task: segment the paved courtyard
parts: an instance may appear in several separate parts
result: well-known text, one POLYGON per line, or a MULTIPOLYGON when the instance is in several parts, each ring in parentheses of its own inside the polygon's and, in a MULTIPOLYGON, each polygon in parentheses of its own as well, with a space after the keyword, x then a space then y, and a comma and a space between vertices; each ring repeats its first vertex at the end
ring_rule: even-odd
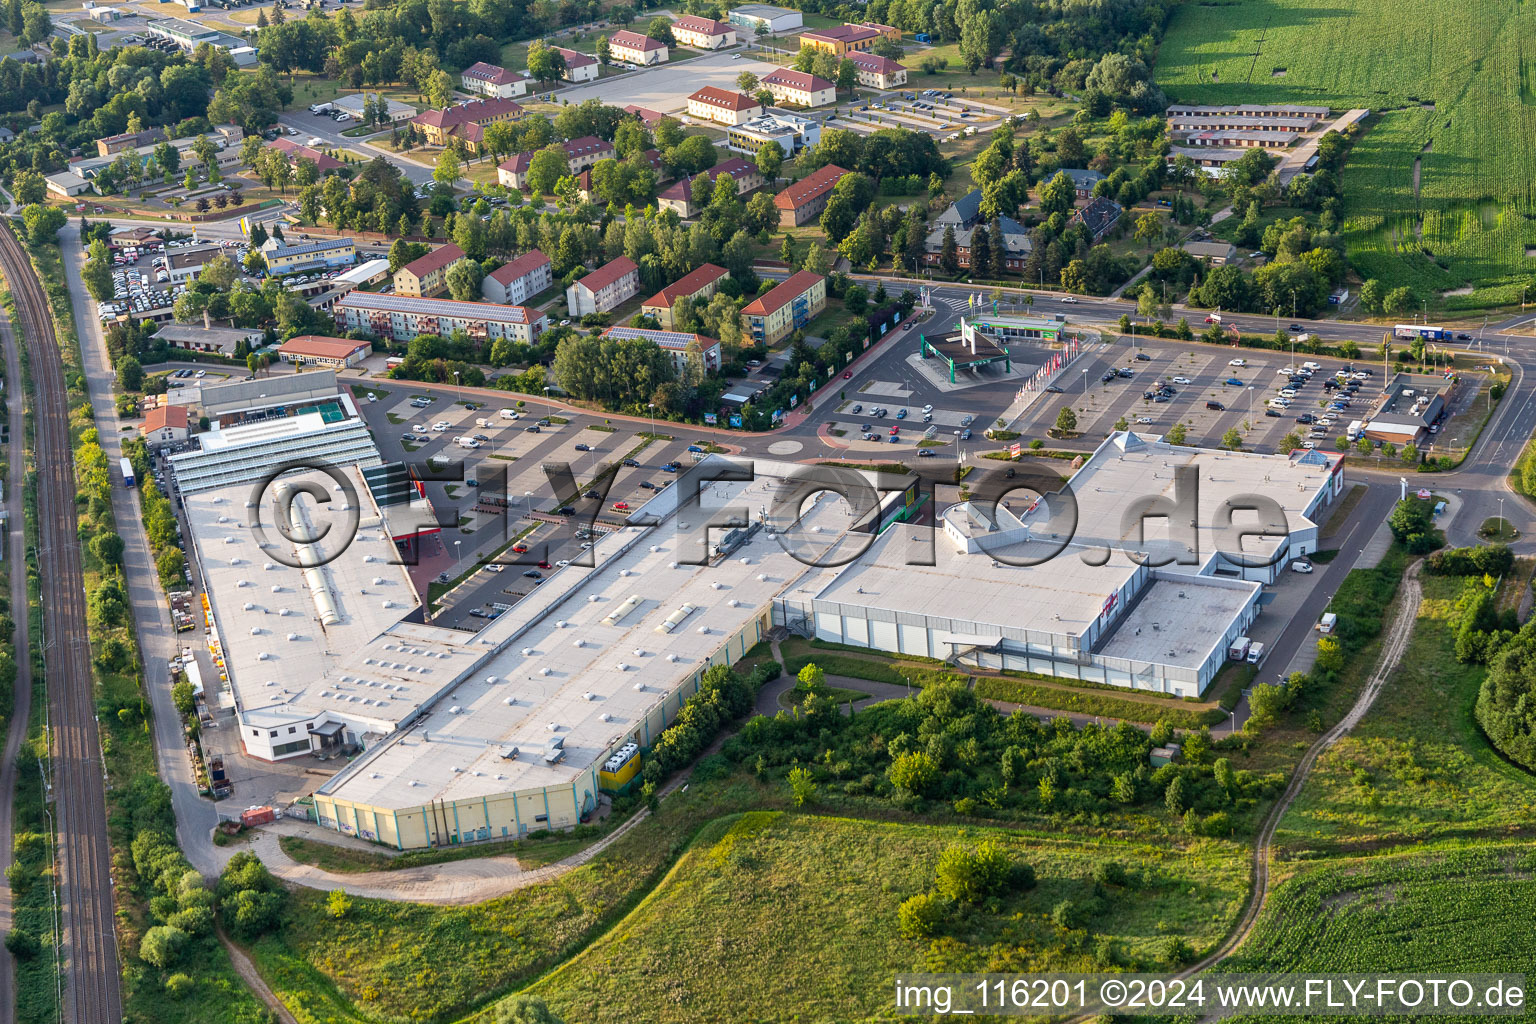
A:
POLYGON ((675 64, 667 63, 645 70, 558 92, 555 98, 575 104, 595 97, 608 105, 624 106, 632 103, 665 113, 685 110, 687 97, 705 85, 736 91, 736 78, 744 71, 750 71, 760 78, 776 70, 776 65, 743 57, 737 58, 730 53, 720 53, 675 64))

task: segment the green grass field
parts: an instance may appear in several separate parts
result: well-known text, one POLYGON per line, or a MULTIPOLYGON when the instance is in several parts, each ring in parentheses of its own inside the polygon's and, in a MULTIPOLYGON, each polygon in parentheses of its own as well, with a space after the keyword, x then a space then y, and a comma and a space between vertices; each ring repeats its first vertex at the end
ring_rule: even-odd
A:
POLYGON ((1428 971, 1487 972, 1525 971, 1533 951, 1529 923, 1536 910, 1536 889, 1528 880, 1535 865, 1528 845, 1490 845, 1472 849, 1400 852, 1306 868, 1275 890, 1253 936, 1222 970, 1362 972, 1428 971))
POLYGON ((1485 671, 1481 666, 1460 664, 1453 656, 1454 636, 1448 617, 1464 582, 1460 578, 1422 576, 1424 598, 1410 647, 1396 675, 1361 724, 1323 756, 1282 823, 1277 837, 1284 848, 1319 850, 1395 842, 1495 834, 1529 824, 1536 799, 1536 779, 1499 758, 1478 730, 1471 712, 1485 671))
POLYGON ((1195 949, 1206 949, 1224 933, 1245 897, 1248 870, 1239 845, 1204 841, 1180 848, 1102 841, 1080 842, 989 830, 973 830, 795 815, 752 814, 711 824, 653 892, 587 950, 531 987, 566 1021, 626 1021, 638 1024, 754 1019, 841 1020, 885 1019, 889 979, 906 970, 969 971, 1089 970, 1111 951, 1121 961, 1157 966, 1170 936, 1182 936, 1195 949), (999 909, 953 909, 940 935, 926 941, 903 938, 896 923, 901 901, 930 887, 939 852, 956 841, 972 844, 993 838, 1038 874, 1035 890, 1006 897, 999 909), (1109 887, 1079 933, 1065 933, 1051 921, 1052 908, 1065 899, 1092 902, 1094 866, 1115 859, 1131 871, 1130 885, 1109 887))
POLYGON ((1381 115, 1353 150, 1345 171, 1345 231, 1352 259, 1363 276, 1412 286, 1433 303, 1442 293, 1472 284, 1474 292, 1443 298, 1442 307, 1455 310, 1520 300, 1518 279, 1536 267, 1524 250, 1536 242, 1536 198, 1527 190, 1536 168, 1536 86, 1530 77, 1535 56, 1524 53, 1536 29, 1536 7, 1483 0, 1448 5, 1430 0, 1243 0, 1177 6, 1157 63, 1157 79, 1173 101, 1224 104, 1243 101, 1371 108, 1381 115), (1417 193, 1414 162, 1421 161, 1417 193))

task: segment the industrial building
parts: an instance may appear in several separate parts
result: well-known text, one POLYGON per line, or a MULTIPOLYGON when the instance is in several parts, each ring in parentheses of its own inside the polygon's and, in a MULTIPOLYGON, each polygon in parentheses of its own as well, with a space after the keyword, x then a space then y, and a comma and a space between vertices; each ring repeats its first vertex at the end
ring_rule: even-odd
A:
POLYGON ((731 23, 740 27, 750 29, 759 34, 776 34, 795 30, 804 26, 801 11, 757 3, 748 3, 731 9, 728 13, 728 19, 731 23))
POLYGON ((148 35, 169 40, 188 53, 193 52, 199 45, 206 43, 214 48, 226 51, 238 67, 248 67, 257 61, 257 49, 238 38, 197 23, 175 18, 151 20, 145 26, 148 35))
POLYGON ((220 621, 247 742, 322 751, 329 744, 363 751, 313 795, 321 825, 402 849, 460 844, 573 825, 598 805, 602 767, 645 754, 711 665, 734 662, 775 625, 835 643, 1182 696, 1200 696, 1225 661, 1227 645, 1260 615, 1262 584, 1316 545, 1317 518, 1343 491, 1342 460, 1316 451, 1277 456, 1186 448, 1134 433, 1116 433, 1088 458, 1069 484, 1077 506, 1071 534, 1048 501, 959 502, 939 511, 937 529, 904 526, 916 490, 875 491, 879 474, 852 473, 870 491, 853 502, 829 490, 794 512, 778 507, 775 496, 800 466, 756 461, 751 481, 717 479, 730 460, 710 455, 690 471, 712 481, 681 511, 685 486, 671 486, 631 514, 631 524, 596 541, 594 568, 568 565, 474 636, 405 622, 397 580, 380 562, 359 563, 383 540, 371 530, 318 580, 301 572, 262 568, 263 554, 230 568, 244 539, 200 502, 194 529, 200 553, 211 548, 224 557, 213 571, 238 599, 240 578, 265 583, 220 621), (1277 521, 1270 535, 1229 548, 1218 517, 1239 497, 1259 501, 1277 521), (1128 541, 1123 524, 1127 495, 1142 499, 1148 536, 1128 541), (1176 508, 1190 510, 1195 525, 1165 534, 1153 528, 1176 508), (303 649, 303 671, 284 665, 303 649))

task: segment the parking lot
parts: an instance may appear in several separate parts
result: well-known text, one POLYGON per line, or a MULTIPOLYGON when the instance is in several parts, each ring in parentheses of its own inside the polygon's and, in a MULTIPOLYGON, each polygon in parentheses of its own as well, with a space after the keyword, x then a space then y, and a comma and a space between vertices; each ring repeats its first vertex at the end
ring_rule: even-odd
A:
POLYGON ((1336 439, 1376 396, 1383 382, 1381 367, 1300 353, 1269 352, 1153 341, 1136 346, 1117 344, 1076 364, 1074 378, 1057 380, 1062 391, 1037 404, 1020 428, 1027 438, 1044 437, 1065 405, 1076 413, 1078 433, 1089 438, 1104 437, 1122 416, 1132 428, 1165 434, 1177 423, 1184 424, 1188 444, 1217 447, 1228 430, 1237 429, 1247 450, 1275 453, 1283 436, 1292 431, 1318 447, 1334 451, 1336 439), (1348 406, 1334 412, 1327 408, 1337 398, 1324 384, 1348 365, 1351 373, 1365 374, 1348 406), (1292 383, 1285 369, 1311 369, 1310 379, 1292 383), (1300 423, 1297 416, 1332 419, 1330 424, 1300 423), (1295 389, 1286 406, 1278 405, 1282 388, 1295 389))
POLYGON ((559 101, 576 104, 595 97, 606 104, 621 106, 636 104, 665 113, 671 113, 686 110, 688 96, 705 86, 713 86, 735 92, 737 77, 746 70, 761 78, 777 69, 776 65, 744 57, 737 53, 719 53, 695 59, 691 58, 653 66, 641 72, 635 72, 564 90, 559 93, 559 101))
POLYGON ((1002 122, 1002 114, 953 97, 952 93, 928 89, 893 93, 888 98, 839 108, 826 122, 828 126, 853 130, 863 134, 870 134, 879 129, 895 127, 925 132, 942 141, 953 141, 964 135, 971 135, 990 130, 1002 122))
POLYGON ((442 531, 423 545, 414 575, 423 593, 431 583, 454 584, 434 622, 473 630, 535 588, 564 562, 579 562, 590 537, 578 534, 597 517, 618 523, 675 478, 664 466, 689 464, 691 439, 652 440, 633 428, 611 429, 594 417, 576 417, 565 423, 548 421, 536 402, 519 409, 513 400, 478 407, 403 390, 378 388, 378 401, 360 403, 386 462, 407 461, 449 478, 424 484, 442 531), (545 467, 565 463, 570 477, 549 473, 545 467), (569 513, 553 522, 542 519, 563 509, 569 513), (493 560, 504 567, 475 566, 493 560))
POLYGON ((868 392, 838 403, 826 417, 827 428, 853 452, 904 458, 916 450, 919 457, 956 457, 957 445, 970 441, 985 428, 985 420, 978 425, 976 414, 929 403, 916 404, 915 393, 899 385, 876 392, 868 392))

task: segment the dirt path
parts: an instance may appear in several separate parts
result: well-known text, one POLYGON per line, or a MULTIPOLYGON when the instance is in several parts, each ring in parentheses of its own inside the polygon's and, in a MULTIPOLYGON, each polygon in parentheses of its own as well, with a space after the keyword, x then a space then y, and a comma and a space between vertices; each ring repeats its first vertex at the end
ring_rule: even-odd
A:
POLYGON ((1350 711, 1336 724, 1313 743, 1296 767, 1289 785, 1265 818, 1253 851, 1253 884, 1248 903, 1229 937, 1202 960, 1179 973, 1183 978, 1218 964, 1235 952, 1252 934, 1270 891, 1270 872, 1275 834, 1279 823, 1300 792, 1321 754, 1354 728, 1364 717, 1399 664, 1407 648, 1417 617, 1422 594, 1419 582, 1420 561, 1410 566, 1403 578, 1403 589, 1396 616, 1388 626, 1388 634, 1376 669, 1350 711))
POLYGON ((269 1008, 281 1024, 298 1024, 297 1020, 269 988, 243 949, 237 945, 220 928, 218 938, 225 948, 236 972, 257 997, 269 1008))

